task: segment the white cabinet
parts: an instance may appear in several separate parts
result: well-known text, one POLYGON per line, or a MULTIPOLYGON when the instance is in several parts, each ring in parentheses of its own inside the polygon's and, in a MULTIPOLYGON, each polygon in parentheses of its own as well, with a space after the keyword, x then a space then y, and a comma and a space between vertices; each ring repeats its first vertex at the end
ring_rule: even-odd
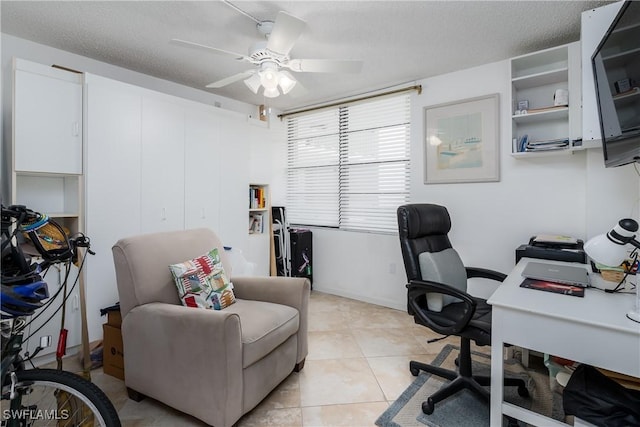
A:
POLYGON ((560 150, 569 151, 574 149, 577 141, 581 138, 580 51, 579 42, 573 43, 517 57, 510 60, 511 80, 511 94, 512 152, 517 156, 530 156, 543 152, 547 153, 560 150), (567 95, 567 102, 561 102, 560 97, 567 95), (535 144, 539 148, 534 152, 531 147, 535 144), (529 149, 524 142, 529 141, 529 149))
POLYGON ((220 144, 219 132, 220 120, 218 116, 210 111, 190 111, 186 114, 185 133, 185 180, 184 201, 185 229, 205 227, 218 231, 220 222, 220 210, 224 204, 222 193, 223 181, 221 177, 220 165, 224 160, 224 151, 220 144))
POLYGON ((13 67, 13 96, 12 119, 13 128, 11 186, 11 203, 25 205, 34 210, 48 214, 73 232, 82 231, 82 198, 83 172, 82 118, 83 75, 14 58, 13 67))
MULTIPOLYGON (((10 203, 24 205, 33 210, 46 214, 65 227, 73 234, 83 230, 83 134, 82 129, 83 107, 83 75, 14 58, 13 67, 12 142, 11 199, 10 203)), ((78 267, 71 265, 66 288, 64 290, 65 266, 53 264, 43 278, 47 283, 51 299, 60 290, 59 296, 44 308, 35 312, 25 336, 31 336, 24 346, 31 354, 39 346, 39 337, 51 335, 53 345, 42 350, 38 356, 55 353, 61 326, 62 311, 58 311, 66 292, 70 292, 78 274, 78 267)), ((81 343, 81 323, 79 292, 77 286, 66 301, 64 328, 68 329, 67 350, 81 343)))
MULTIPOLYGON (((59 292, 56 298, 43 308, 37 311, 30 319, 30 324, 26 331, 25 337, 30 337, 23 348, 32 354, 39 345, 40 337, 51 336, 51 345, 38 353, 37 358, 56 352, 61 328, 62 309, 56 312, 61 305, 64 298, 64 292, 71 292, 71 288, 77 277, 79 271, 75 265, 71 265, 66 290, 63 285, 66 270, 64 266, 55 265, 50 267, 43 279, 46 281, 50 297, 45 303, 47 303, 59 292)), ((64 327, 67 331, 66 349, 68 350, 81 344, 81 318, 79 292, 77 286, 67 300, 65 306, 65 322, 64 327)))
POLYGON ((185 115, 183 107, 160 98, 145 95, 142 100, 141 167, 141 232, 171 231, 184 228, 184 155, 185 115))
MULTIPOLYGON (((220 142, 222 149, 220 171, 222 177, 221 192, 222 201, 220 205, 220 226, 217 232, 224 245, 243 250, 248 247, 247 219, 249 175, 249 169, 247 164, 248 154, 250 147, 249 138, 250 136, 246 118, 223 117, 219 127, 220 135, 220 142)), ((255 263, 254 259, 248 260, 255 263)))
POLYGON ((93 75, 87 75, 86 82, 86 200, 86 234, 91 238, 92 250, 97 254, 87 259, 86 270, 88 327, 91 339, 99 339, 102 335, 102 325, 104 319, 99 316, 99 309, 112 305, 118 301, 118 296, 111 248, 119 238, 140 234, 141 216, 140 212, 141 114, 142 97, 135 87, 93 75))
POLYGON ((82 74, 67 71, 21 60, 14 58, 14 102, 13 106, 14 118, 13 126, 14 138, 14 170, 21 172, 40 172, 70 174, 82 174, 82 74))

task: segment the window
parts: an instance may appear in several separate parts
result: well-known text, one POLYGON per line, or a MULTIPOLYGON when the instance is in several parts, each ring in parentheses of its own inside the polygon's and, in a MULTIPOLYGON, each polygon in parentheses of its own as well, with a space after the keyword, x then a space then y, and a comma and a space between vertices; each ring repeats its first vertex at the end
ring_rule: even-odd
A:
POLYGON ((408 202, 409 193, 410 107, 410 95, 406 93, 316 111, 287 118, 288 140, 287 205, 289 222, 294 224, 337 227, 343 229, 382 232, 393 232, 397 230, 396 209, 400 205, 408 202))

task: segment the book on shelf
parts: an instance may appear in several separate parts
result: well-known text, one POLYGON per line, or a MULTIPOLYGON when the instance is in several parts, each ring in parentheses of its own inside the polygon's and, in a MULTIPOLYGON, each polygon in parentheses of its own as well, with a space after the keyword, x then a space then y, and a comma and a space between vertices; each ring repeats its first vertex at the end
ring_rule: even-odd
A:
POLYGON ((264 232, 264 227, 263 214, 252 214, 251 216, 250 214, 249 225, 249 233, 252 234, 260 234, 264 232))
POLYGON ((262 209, 266 207, 266 193, 264 188, 260 187, 250 187, 250 192, 249 196, 250 204, 250 209, 262 209))

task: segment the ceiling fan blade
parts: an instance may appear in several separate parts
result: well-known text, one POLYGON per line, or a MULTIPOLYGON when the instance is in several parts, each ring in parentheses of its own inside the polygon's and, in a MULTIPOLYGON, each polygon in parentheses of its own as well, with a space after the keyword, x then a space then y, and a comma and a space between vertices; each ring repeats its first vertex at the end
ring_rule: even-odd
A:
POLYGON ((236 74, 206 85, 207 88, 219 88, 228 85, 237 81, 242 80, 247 78, 256 72, 255 70, 249 70, 244 72, 236 74))
POLYGON ((293 46, 300 36, 306 26, 306 23, 300 19, 281 11, 277 16, 273 28, 268 38, 267 49, 282 55, 288 55, 293 46))
POLYGON ((336 73, 358 73, 361 71, 363 63, 357 60, 336 60, 314 59, 291 59, 286 65, 287 67, 296 72, 313 72, 336 73))
POLYGON ((171 39, 170 43, 175 45, 197 49, 206 51, 212 53, 227 55, 232 56, 240 60, 248 60, 249 58, 242 54, 213 47, 193 42, 177 39, 171 39))

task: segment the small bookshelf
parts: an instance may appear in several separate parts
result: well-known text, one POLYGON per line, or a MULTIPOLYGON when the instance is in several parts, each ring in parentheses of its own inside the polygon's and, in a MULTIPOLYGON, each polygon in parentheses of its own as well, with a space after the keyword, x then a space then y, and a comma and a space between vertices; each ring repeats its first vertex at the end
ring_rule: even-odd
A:
POLYGON ((269 218, 270 210, 269 189, 268 185, 260 184, 249 184, 249 217, 248 232, 252 235, 269 233, 270 217, 269 218))

